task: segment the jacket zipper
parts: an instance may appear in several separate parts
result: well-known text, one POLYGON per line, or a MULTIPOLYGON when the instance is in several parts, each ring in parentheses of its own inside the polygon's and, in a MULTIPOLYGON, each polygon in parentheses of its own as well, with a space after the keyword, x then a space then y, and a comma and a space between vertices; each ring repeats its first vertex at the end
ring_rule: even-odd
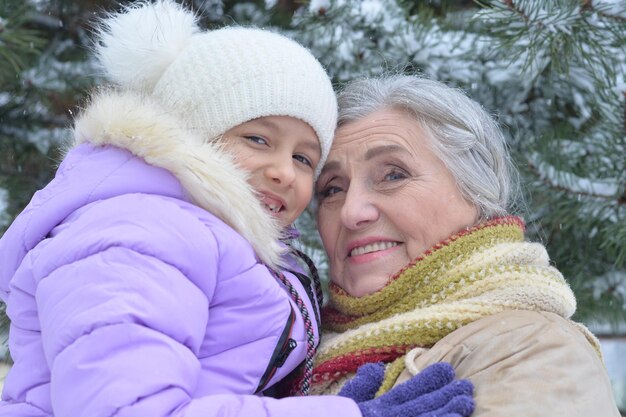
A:
POLYGON ((279 368, 283 365, 291 352, 297 347, 297 343, 294 339, 290 338, 295 320, 295 313, 290 302, 290 314, 285 327, 282 332, 277 345, 272 354, 269 364, 260 380, 259 384, 255 392, 257 393, 263 390, 279 368))

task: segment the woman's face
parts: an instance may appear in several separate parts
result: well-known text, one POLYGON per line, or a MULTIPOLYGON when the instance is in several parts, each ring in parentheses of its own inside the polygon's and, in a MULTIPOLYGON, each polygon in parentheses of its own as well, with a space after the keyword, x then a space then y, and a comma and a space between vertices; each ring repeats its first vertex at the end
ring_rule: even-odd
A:
POLYGON ((373 293, 385 286, 391 276, 432 246, 458 231, 473 225, 478 217, 478 210, 462 197, 451 174, 439 158, 431 151, 430 138, 417 122, 399 110, 385 109, 373 113, 367 117, 339 128, 328 159, 316 186, 319 201, 318 220, 319 231, 330 262, 330 279, 351 295, 358 297, 373 293))

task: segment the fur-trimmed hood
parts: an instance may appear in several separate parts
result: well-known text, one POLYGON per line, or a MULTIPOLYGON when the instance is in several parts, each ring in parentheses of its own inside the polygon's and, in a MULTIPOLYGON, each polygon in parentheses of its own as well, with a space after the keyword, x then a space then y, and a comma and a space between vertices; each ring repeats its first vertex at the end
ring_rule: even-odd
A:
POLYGON ((178 179, 191 200, 196 204, 222 219, 249 241, 262 261, 272 268, 276 268, 282 264, 281 257, 285 250, 279 241, 281 234, 280 226, 262 206, 254 191, 246 181, 247 174, 235 165, 230 156, 216 143, 208 142, 183 127, 184 123, 152 98, 132 92, 107 91, 96 94, 75 122, 73 141, 70 145, 70 149, 84 143, 96 145, 110 145, 122 148, 143 159, 146 163, 167 170, 178 179))

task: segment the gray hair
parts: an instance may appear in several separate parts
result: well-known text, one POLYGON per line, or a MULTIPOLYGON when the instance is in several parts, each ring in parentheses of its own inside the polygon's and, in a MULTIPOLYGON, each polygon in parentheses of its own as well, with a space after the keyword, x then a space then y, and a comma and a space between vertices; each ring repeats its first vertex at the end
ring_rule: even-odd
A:
POLYGON ((518 195, 517 173, 511 161, 503 134, 494 119, 477 103, 465 95, 462 91, 448 86, 440 82, 416 76, 393 75, 354 81, 348 84, 338 95, 339 112, 338 127, 359 120, 381 109, 398 109, 412 116, 432 137, 433 150, 452 174, 462 195, 478 209, 481 221, 492 217, 506 215, 511 205, 511 200, 518 195))

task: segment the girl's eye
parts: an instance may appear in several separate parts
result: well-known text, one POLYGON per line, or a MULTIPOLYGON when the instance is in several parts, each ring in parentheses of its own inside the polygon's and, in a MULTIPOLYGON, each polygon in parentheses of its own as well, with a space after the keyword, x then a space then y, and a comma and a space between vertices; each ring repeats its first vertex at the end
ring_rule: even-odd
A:
POLYGON ((244 138, 256 144, 262 145, 266 145, 268 144, 266 140, 259 136, 251 135, 249 136, 244 136, 244 138))
POLYGON ((310 167, 313 167, 313 165, 310 159, 303 155, 302 155, 297 154, 293 156, 294 159, 303 164, 310 167))

